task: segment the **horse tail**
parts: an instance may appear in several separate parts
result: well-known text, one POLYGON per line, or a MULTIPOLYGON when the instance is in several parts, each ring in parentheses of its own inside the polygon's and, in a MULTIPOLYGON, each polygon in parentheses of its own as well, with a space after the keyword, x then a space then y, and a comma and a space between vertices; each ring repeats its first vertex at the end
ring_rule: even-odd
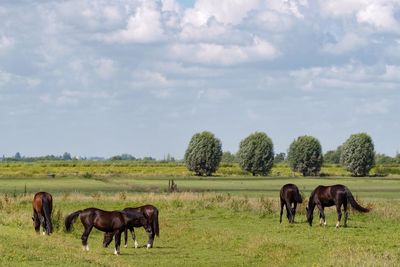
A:
POLYGON ((52 233, 53 229, 51 218, 52 204, 46 195, 42 195, 42 206, 44 215, 46 222, 46 231, 50 234, 52 233))
POLYGON ((82 211, 83 210, 80 210, 76 211, 70 214, 66 217, 64 222, 66 231, 69 232, 71 231, 72 227, 73 224, 75 220, 79 215, 82 211))
POLYGON ((347 197, 347 198, 350 203, 352 207, 358 211, 363 212, 368 212, 371 210, 363 207, 358 204, 354 198, 350 190, 346 187, 345 186, 345 190, 347 197))
POLYGON ((297 192, 295 197, 295 201, 298 203, 302 203, 303 201, 302 195, 300 193, 298 189, 297 188, 297 192))
POLYGON ((152 225, 153 230, 158 237, 159 235, 159 226, 158 213, 159 215, 158 209, 155 209, 154 213, 153 217, 154 216, 153 220, 152 225))

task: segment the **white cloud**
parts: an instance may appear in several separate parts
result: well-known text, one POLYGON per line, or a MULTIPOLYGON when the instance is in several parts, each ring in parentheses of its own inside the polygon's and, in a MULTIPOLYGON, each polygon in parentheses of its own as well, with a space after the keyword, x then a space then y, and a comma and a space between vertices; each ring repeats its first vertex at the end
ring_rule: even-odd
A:
POLYGON ((363 100, 361 105, 356 108, 356 111, 361 114, 371 115, 378 114, 386 114, 390 112, 390 108, 392 104, 390 100, 385 99, 375 100, 371 101, 363 100))
POLYGON ((211 0, 197 0, 194 6, 194 8, 186 10, 182 23, 185 24, 191 24, 195 26, 200 26, 207 23, 207 22, 212 16, 218 21, 224 24, 231 24, 236 25, 241 23, 243 19, 247 16, 250 11, 258 7, 261 2, 260 0, 249 0, 245 1, 237 0, 221 0, 217 1, 211 0))
POLYGON ((172 45, 170 49, 173 56, 184 61, 197 63, 217 65, 232 65, 247 62, 270 60, 278 56, 278 52, 273 45, 268 42, 254 37, 253 43, 246 46, 232 45, 222 45, 209 43, 191 44, 178 44, 172 45))
POLYGON ((13 47, 15 42, 13 38, 3 35, 1 35, 0 38, 0 54, 4 53, 4 52, 13 47))
POLYGON ((129 16, 127 23, 126 28, 121 30, 117 30, 107 34, 97 34, 97 38, 104 41, 108 43, 118 43, 122 44, 131 43, 146 43, 159 41, 164 38, 164 32, 161 21, 161 16, 159 8, 153 1, 141 1, 141 3, 136 9, 134 15, 129 16))
POLYGON ((367 45, 368 43, 366 39, 357 35, 358 34, 351 33, 347 33, 336 43, 332 44, 328 44, 323 47, 323 51, 334 54, 341 54, 346 53, 367 45))
POLYGON ((113 76, 115 72, 114 61, 110 59, 106 58, 102 58, 96 61, 97 69, 96 71, 100 78, 104 79, 108 79, 112 77, 113 76))
POLYGON ((394 17, 394 13, 393 6, 389 5, 385 5, 380 3, 375 3, 367 6, 362 10, 358 12, 357 17, 357 21, 360 23, 366 23, 371 25, 377 29, 380 30, 399 32, 400 25, 394 17))

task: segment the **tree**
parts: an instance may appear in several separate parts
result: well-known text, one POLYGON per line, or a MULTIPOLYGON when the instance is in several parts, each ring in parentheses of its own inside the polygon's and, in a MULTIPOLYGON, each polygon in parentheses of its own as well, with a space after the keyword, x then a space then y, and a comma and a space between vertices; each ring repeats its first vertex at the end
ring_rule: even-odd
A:
POLYGON ((341 160, 342 165, 355 176, 366 176, 374 165, 374 156, 375 154, 374 149, 374 145, 370 136, 365 133, 360 133, 358 134, 354 134, 349 137, 342 147, 341 160))
POLYGON ((274 164, 280 163, 285 161, 286 154, 282 152, 277 154, 276 154, 274 158, 274 164))
POLYGON ((336 150, 331 150, 326 152, 323 158, 325 163, 336 164, 340 164, 341 149, 342 149, 340 145, 336 150))
POLYGON ((267 175, 273 165, 274 156, 273 145, 272 141, 265 133, 261 132, 256 132, 251 134, 240 142, 239 150, 237 156, 238 161, 241 168, 246 171, 250 172, 254 176, 258 174, 261 175, 267 175))
POLYGON ((15 160, 21 160, 22 156, 21 158, 20 152, 16 152, 15 157, 14 155, 15 160))
POLYGON ((71 154, 67 152, 65 152, 62 157, 63 160, 72 160, 71 154))
POLYGON ((228 151, 224 151, 222 155, 221 162, 222 163, 228 164, 232 164, 236 162, 236 156, 230 152, 228 151))
POLYGON ((289 165, 293 171, 301 172, 303 176, 318 175, 323 162, 322 149, 319 140, 313 137, 304 135, 299 137, 291 143, 288 153, 288 161, 289 165))
POLYGON ((215 137, 213 133, 206 131, 202 131, 204 132, 194 134, 190 141, 184 157, 187 168, 191 171, 194 171, 198 176, 203 175, 210 176, 217 170, 221 160, 222 156, 222 146, 220 140, 215 137))

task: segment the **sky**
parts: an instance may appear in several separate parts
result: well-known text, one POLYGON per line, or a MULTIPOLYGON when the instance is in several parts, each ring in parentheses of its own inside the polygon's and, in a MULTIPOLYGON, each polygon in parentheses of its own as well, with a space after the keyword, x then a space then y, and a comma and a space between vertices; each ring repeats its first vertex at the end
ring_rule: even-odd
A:
POLYGON ((334 149, 354 133, 367 132, 372 138, 377 152, 394 156, 400 149, 399 133, 400 129, 400 0, 218 0, 134 0, 0 1, 0 155, 13 156, 17 151, 26 156, 69 153, 73 155, 108 157, 126 152, 137 157, 151 156, 160 159, 169 154, 177 158, 182 158, 192 135, 205 130, 213 132, 221 141, 224 151, 237 152, 240 141, 255 131, 265 132, 273 141, 275 153, 286 152, 291 142, 300 135, 312 135, 320 141, 324 152, 334 149))

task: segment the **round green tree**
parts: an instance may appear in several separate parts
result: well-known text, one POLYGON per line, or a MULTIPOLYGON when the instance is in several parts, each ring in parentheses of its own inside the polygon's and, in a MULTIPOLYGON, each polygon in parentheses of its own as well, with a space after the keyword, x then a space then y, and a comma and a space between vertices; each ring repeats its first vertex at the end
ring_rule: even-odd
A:
POLYGON ((184 157, 186 165, 189 170, 194 172, 199 176, 203 175, 210 176, 217 170, 221 160, 222 156, 222 146, 220 140, 215 137, 213 133, 206 131, 202 131, 204 132, 194 134, 190 141, 184 157))
POLYGON ((290 168, 294 171, 300 172, 304 175, 302 176, 318 175, 323 162, 323 157, 322 150, 319 140, 311 136, 301 136, 294 140, 291 144, 289 148, 288 155, 288 161, 290 168))
POLYGON ((253 174, 253 176, 258 175, 267 175, 273 165, 274 157, 273 145, 272 140, 264 133, 260 132, 256 132, 243 139, 240 143, 239 150, 237 154, 237 158, 240 166, 243 170, 247 171, 253 174))
POLYGON ((365 133, 351 135, 343 145, 341 155, 341 162, 343 166, 355 176, 366 176, 374 165, 374 156, 375 154, 374 149, 374 145, 370 136, 365 133))

